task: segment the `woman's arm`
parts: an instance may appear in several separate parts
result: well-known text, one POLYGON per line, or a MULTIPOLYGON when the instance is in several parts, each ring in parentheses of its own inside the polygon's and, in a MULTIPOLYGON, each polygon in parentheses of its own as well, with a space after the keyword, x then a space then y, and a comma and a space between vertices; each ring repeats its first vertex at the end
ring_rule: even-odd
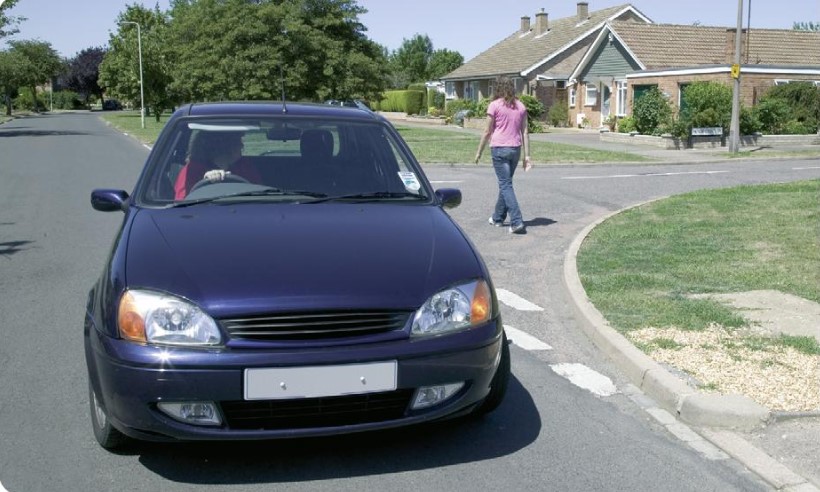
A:
POLYGON ((475 156, 474 162, 478 163, 480 159, 487 142, 489 141, 493 133, 495 124, 493 116, 488 115, 487 120, 487 124, 481 138, 477 152, 475 156))
POLYGON ((522 126, 521 130, 522 138, 522 145, 524 165, 524 170, 527 171, 532 168, 532 164, 530 156, 530 145, 528 127, 528 116, 526 110, 522 119, 522 126))

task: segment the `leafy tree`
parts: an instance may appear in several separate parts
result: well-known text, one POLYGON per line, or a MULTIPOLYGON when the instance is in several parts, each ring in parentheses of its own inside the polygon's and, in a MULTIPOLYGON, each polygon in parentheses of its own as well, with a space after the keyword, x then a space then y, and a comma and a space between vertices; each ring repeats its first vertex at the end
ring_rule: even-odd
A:
POLYGON ((431 80, 436 80, 456 69, 464 63, 464 58, 460 53, 445 49, 440 49, 433 52, 428 62, 427 73, 427 78, 431 80))
POLYGON ((7 15, 6 12, 14 7, 18 0, 5 0, 0 3, 0 39, 18 33, 19 31, 16 26, 21 21, 26 20, 24 17, 12 17, 7 15))
POLYGON ((794 22, 793 27, 794 30, 809 31, 820 31, 820 22, 817 23, 808 21, 810 22, 794 22))
POLYGON ((103 97, 103 90, 98 83, 100 67, 105 56, 106 50, 100 47, 94 47, 83 50, 72 59, 68 63, 66 71, 63 75, 62 80, 66 86, 81 95, 82 98, 87 104, 89 95, 96 95, 101 101, 103 97))
POLYGON ((141 43, 143 72, 143 89, 146 111, 158 121, 163 110, 173 107, 178 101, 168 89, 171 82, 171 68, 168 57, 171 50, 168 37, 168 16, 157 7, 151 10, 135 4, 127 7, 125 12, 120 14, 117 19, 118 31, 111 34, 107 51, 99 68, 100 74, 98 83, 107 95, 129 101, 138 108, 140 101, 140 86, 139 49, 141 43), (123 24, 123 22, 136 22, 140 25, 139 34, 134 24, 123 24))
POLYGON ((63 68, 63 61, 57 53, 48 42, 27 40, 20 41, 10 41, 11 50, 19 54, 28 60, 27 69, 21 74, 22 78, 22 85, 30 89, 35 102, 35 111, 37 108, 36 86, 52 81, 50 80, 59 74, 63 68))
POLYGON ((31 62, 18 51, 10 50, 6 51, 0 51, 0 94, 3 98, 7 116, 12 115, 12 100, 17 96, 20 87, 26 84, 24 75, 31 70, 31 62))
POLYGON ((394 87, 401 88, 406 87, 409 83, 418 82, 425 82, 430 78, 428 75, 428 67, 434 51, 432 42, 427 35, 416 34, 412 39, 404 39, 402 45, 390 55, 390 70, 392 79, 391 82, 394 87))
POLYGON ((171 90, 186 99, 199 101, 232 99, 239 100, 280 99, 283 82, 288 99, 305 99, 310 100, 358 98, 375 101, 384 88, 386 60, 382 48, 364 35, 366 28, 358 21, 358 15, 365 12, 354 0, 258 0, 251 2, 244 0, 176 0, 170 9, 171 22, 166 43, 174 48, 169 54, 172 70, 171 90))

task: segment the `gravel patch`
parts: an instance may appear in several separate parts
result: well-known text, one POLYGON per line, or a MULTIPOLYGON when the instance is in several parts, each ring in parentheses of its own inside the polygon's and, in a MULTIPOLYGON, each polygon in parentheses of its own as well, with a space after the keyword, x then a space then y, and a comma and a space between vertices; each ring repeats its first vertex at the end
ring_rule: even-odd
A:
POLYGON ((626 337, 645 351, 657 362, 670 365, 689 375, 688 382, 697 381, 700 391, 744 395, 774 411, 795 412, 820 411, 820 356, 804 354, 790 347, 784 347, 764 338, 714 325, 703 331, 686 331, 673 328, 647 328, 629 332, 626 337))

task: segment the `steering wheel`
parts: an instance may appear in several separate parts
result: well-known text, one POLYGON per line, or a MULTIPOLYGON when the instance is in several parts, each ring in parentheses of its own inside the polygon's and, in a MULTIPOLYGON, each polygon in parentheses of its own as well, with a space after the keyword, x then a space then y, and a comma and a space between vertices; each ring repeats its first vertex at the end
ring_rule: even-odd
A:
POLYGON ((200 188, 210 185, 222 183, 250 183, 248 180, 241 176, 234 174, 226 174, 222 180, 216 181, 211 181, 207 179, 203 178, 192 186, 188 193, 190 193, 200 188))

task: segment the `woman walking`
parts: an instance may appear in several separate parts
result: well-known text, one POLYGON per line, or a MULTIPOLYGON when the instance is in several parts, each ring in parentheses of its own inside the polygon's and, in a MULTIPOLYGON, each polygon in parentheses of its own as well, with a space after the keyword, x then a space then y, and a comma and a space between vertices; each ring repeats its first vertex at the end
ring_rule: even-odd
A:
POLYGON ((487 108, 487 125, 480 142, 475 158, 477 164, 488 141, 490 142, 493 166, 497 177, 499 192, 494 211, 488 221, 493 225, 501 227, 509 214, 510 221, 509 233, 524 234, 526 230, 519 205, 515 193, 512 180, 523 150, 525 171, 529 170, 532 166, 529 154, 529 138, 526 106, 515 96, 515 88, 512 80, 506 77, 498 77, 495 83, 495 98, 487 108))

